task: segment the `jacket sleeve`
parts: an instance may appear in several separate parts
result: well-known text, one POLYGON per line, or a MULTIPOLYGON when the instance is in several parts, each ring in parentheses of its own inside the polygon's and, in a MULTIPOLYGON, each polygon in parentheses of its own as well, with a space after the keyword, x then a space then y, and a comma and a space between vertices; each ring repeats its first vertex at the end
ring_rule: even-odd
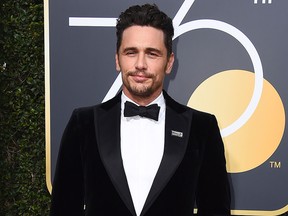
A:
POLYGON ((230 188, 226 168, 226 163, 224 151, 224 147, 223 143, 215 116, 211 115, 207 128, 205 128, 206 140, 204 146, 202 158, 203 159, 200 171, 196 203, 197 203, 198 212, 197 215, 202 216, 226 216, 230 215, 230 204, 231 200, 230 193, 230 188))
POLYGON ((74 111, 66 127, 62 137, 58 156, 56 169, 53 183, 52 194, 52 199, 50 212, 50 216, 62 216, 66 215, 73 216, 79 216, 84 215, 84 199, 83 178, 83 174, 81 158, 81 145, 80 141, 79 134, 80 127, 78 119, 77 111, 74 111))

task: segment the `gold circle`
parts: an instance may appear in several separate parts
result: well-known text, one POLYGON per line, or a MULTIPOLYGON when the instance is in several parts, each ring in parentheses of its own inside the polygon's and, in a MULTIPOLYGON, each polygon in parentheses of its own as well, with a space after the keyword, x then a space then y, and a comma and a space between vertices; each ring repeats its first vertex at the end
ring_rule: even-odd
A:
MULTIPOLYGON (((263 91, 258 105, 255 111, 248 121, 239 129, 232 134, 224 138, 225 152, 227 163, 227 170, 231 173, 235 173, 244 172, 255 168, 263 163, 275 152, 281 141, 284 132, 285 124, 285 113, 283 104, 279 95, 273 86, 266 80, 264 80, 263 87, 263 91)), ((188 106, 201 110, 215 114, 218 120, 219 128, 225 128, 239 118, 246 108, 250 101, 252 96, 254 85, 254 73, 242 70, 231 70, 218 73, 210 77, 198 86, 191 96, 188 102, 188 106)))

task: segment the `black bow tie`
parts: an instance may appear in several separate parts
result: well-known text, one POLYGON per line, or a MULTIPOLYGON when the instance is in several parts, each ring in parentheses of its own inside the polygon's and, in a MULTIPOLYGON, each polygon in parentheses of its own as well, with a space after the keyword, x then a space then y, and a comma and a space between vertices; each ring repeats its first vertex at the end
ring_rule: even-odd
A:
POLYGON ((148 118, 152 119, 156 121, 158 121, 158 117, 160 108, 157 104, 153 104, 148 106, 138 106, 135 104, 128 101, 125 102, 124 115, 126 117, 139 116, 148 118))

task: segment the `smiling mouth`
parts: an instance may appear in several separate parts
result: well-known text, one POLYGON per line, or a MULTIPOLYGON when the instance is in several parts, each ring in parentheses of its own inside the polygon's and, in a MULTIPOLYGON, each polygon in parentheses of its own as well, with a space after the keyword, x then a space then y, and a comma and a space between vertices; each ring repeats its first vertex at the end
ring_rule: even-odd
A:
POLYGON ((152 78, 152 76, 148 74, 140 72, 132 72, 128 74, 131 78, 132 77, 133 80, 137 82, 142 82, 146 81, 151 78, 152 78))

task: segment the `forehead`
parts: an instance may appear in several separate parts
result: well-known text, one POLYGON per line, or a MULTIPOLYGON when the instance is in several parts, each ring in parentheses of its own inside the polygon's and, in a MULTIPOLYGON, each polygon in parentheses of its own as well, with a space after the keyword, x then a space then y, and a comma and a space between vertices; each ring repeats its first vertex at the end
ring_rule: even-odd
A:
POLYGON ((150 26, 140 26, 137 25, 129 27, 123 31, 121 47, 123 48, 130 47, 149 47, 161 49, 165 49, 164 39, 164 35, 163 31, 150 26))

